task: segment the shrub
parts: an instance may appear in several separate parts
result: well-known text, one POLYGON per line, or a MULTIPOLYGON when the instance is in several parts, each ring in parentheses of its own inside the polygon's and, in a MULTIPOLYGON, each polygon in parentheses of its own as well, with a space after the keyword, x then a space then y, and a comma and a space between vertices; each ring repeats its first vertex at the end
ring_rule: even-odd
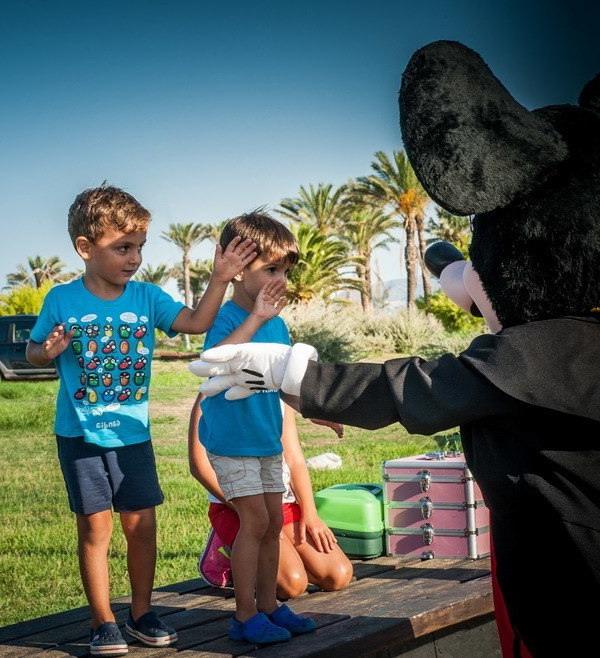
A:
POLYGON ((379 312, 365 314, 357 304, 326 303, 314 300, 307 303, 295 305, 285 309, 283 315, 289 327, 294 342, 304 342, 315 346, 322 361, 333 362, 356 361, 371 355, 379 358, 384 355, 396 354, 400 356, 418 355, 427 358, 434 358, 446 352, 457 354, 465 349, 479 331, 447 332, 439 319, 418 309, 409 310, 403 309, 392 314, 379 312))
POLYGON ((354 361, 363 357, 366 353, 361 341, 362 336, 356 330, 356 320, 350 304, 331 303, 327 304, 319 299, 308 302, 287 307, 283 312, 284 319, 288 325, 293 342, 303 342, 314 346, 319 353, 320 360, 327 362, 335 362, 354 361))
POLYGON ((486 329, 484 319, 475 317, 467 313, 446 296, 441 290, 440 290, 426 298, 419 298, 417 301, 417 307, 425 312, 434 316, 441 321, 445 329, 449 332, 470 332, 475 331, 482 332, 486 329))
POLYGON ((0 295, 0 315, 32 314, 37 315, 40 311, 45 297, 48 292, 55 284, 50 281, 45 281, 38 289, 29 285, 21 285, 10 290, 5 294, 0 295))

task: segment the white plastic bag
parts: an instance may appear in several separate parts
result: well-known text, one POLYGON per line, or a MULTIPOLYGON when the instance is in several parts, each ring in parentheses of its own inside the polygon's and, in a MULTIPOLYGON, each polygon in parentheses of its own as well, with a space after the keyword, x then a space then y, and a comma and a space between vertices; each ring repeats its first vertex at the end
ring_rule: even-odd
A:
POLYGON ((306 460, 306 465, 310 468, 318 470, 332 470, 341 468, 342 464, 342 458, 338 455, 331 452, 327 452, 310 458, 306 460))

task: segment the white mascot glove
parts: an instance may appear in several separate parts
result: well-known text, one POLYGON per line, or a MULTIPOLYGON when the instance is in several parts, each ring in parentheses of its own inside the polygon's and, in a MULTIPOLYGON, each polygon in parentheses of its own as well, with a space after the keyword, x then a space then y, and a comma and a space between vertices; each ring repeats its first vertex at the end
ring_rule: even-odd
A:
POLYGON ((188 364, 189 370, 197 376, 210 378, 200 386, 200 390, 206 395, 210 397, 228 389, 225 395, 226 400, 237 400, 249 397, 257 391, 274 390, 280 389, 288 394, 299 396, 301 384, 310 359, 317 361, 318 355, 314 347, 298 342, 292 347, 275 343, 246 343, 244 344, 228 344, 209 349, 201 354, 201 359, 188 364))

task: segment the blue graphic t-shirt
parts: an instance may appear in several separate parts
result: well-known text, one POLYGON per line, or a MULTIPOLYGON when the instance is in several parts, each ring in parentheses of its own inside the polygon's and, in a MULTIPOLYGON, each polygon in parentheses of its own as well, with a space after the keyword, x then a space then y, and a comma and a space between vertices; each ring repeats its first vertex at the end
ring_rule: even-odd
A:
MULTIPOLYGON (((233 401, 225 401, 224 392, 204 400, 201 405, 203 412, 199 426, 200 440, 208 451, 221 456, 252 456, 256 457, 271 456, 281 453, 282 414, 279 392, 259 392, 245 399, 233 401)), ((205 339, 205 350, 222 341, 244 322, 249 313, 230 300, 222 306, 205 339)), ((254 335, 252 342, 280 343, 289 345, 291 341, 286 324, 280 317, 276 316, 261 326, 254 335)))
POLYGON ((75 330, 70 345, 55 361, 60 379, 60 386, 56 404, 55 433, 67 437, 83 436, 85 441, 105 447, 119 447, 149 440, 148 391, 151 373, 151 363, 154 346, 154 329, 158 328, 172 336, 171 325, 184 305, 175 301, 155 284, 130 281, 117 299, 105 300, 97 297, 88 291, 81 278, 68 283, 56 286, 49 291, 30 337, 33 342, 43 343, 56 324, 63 324, 66 331, 75 330))

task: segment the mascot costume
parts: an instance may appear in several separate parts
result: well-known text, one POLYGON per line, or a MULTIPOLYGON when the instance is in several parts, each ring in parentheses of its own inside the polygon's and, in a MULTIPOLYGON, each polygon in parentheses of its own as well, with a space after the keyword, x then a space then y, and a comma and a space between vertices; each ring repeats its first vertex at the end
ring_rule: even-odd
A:
POLYGON ((437 204, 456 215, 474 214, 469 263, 449 245, 440 242, 428 250, 427 264, 441 279, 442 288, 462 307, 485 317, 491 333, 477 337, 463 353, 427 361, 417 357, 393 359, 383 364, 319 364, 313 347, 260 344, 228 345, 209 350, 189 368, 198 375, 212 377, 201 386, 208 396, 227 390, 226 398, 236 400, 263 389, 281 389, 283 398, 306 416, 372 429, 399 422, 411 433, 428 434, 460 426, 466 459, 483 492, 491 513, 496 562, 495 598, 499 607, 506 602, 510 634, 500 628, 504 655, 539 656, 592 655, 600 651, 596 627, 600 597, 600 75, 584 86, 577 105, 557 105, 529 111, 517 103, 476 53, 457 42, 440 41, 416 51, 403 74, 400 101, 401 128, 407 155, 422 185, 437 204))

